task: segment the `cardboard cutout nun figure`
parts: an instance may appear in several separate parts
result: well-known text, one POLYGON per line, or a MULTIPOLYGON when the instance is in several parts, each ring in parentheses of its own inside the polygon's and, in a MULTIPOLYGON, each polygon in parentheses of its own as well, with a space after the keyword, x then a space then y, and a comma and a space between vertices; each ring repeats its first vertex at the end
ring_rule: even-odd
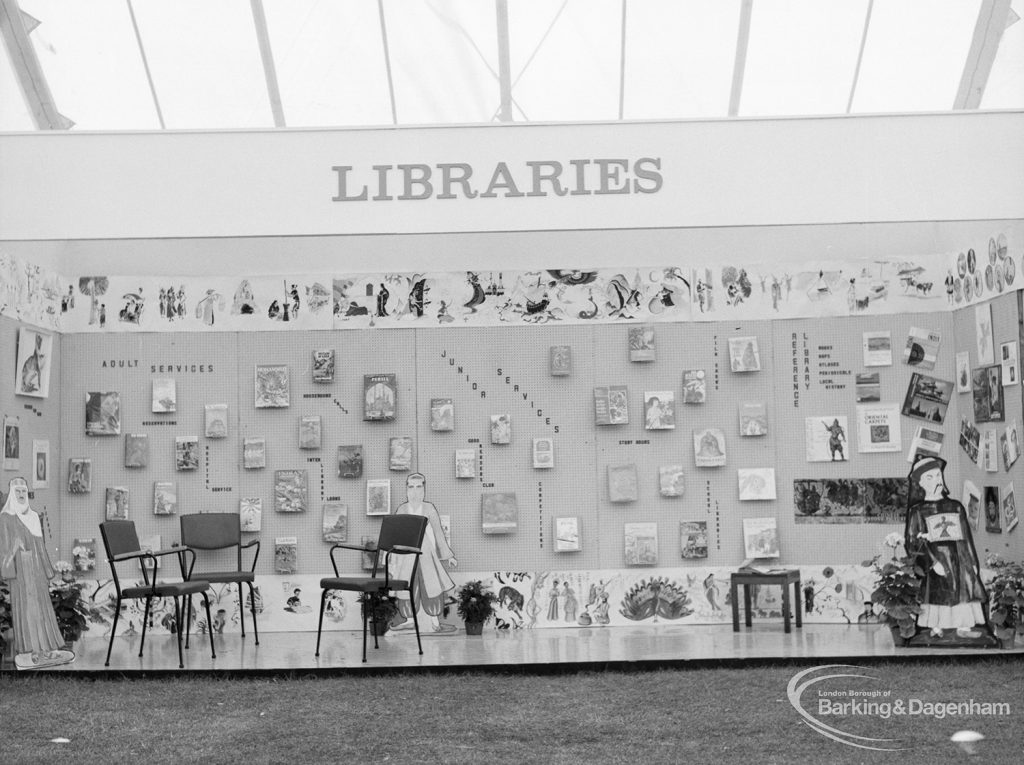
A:
POLYGON ((49 594, 49 580, 56 575, 46 550, 39 516, 28 504, 28 485, 24 478, 12 478, 9 484, 10 491, 0 514, 0 577, 8 583, 10 591, 16 669, 36 669, 68 663, 74 659, 74 652, 63 650, 65 643, 56 620, 49 594))
POLYGON ((924 573, 921 591, 921 613, 918 618, 918 634, 927 638, 922 642, 945 637, 943 645, 991 636, 987 616, 988 595, 982 582, 979 563, 965 509, 960 502, 950 498, 944 478, 945 459, 926 455, 915 460, 909 475, 908 508, 905 531, 905 547, 924 573))

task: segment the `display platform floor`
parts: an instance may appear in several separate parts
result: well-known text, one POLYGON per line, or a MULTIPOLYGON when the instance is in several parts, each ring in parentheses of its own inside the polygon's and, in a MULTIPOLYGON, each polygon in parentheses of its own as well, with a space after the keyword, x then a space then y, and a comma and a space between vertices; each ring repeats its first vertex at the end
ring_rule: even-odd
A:
MULTIPOLYGON (((223 635, 215 637, 216 659, 211 658, 208 639, 194 636, 185 656, 185 669, 179 671, 176 638, 167 635, 147 636, 143 658, 138 657, 139 636, 116 638, 109 668, 104 666, 108 638, 87 635, 74 644, 75 662, 46 671, 92 676, 135 676, 184 673, 211 673, 229 676, 264 676, 406 671, 572 672, 581 670, 678 668, 773 663, 861 663, 888 660, 914 661, 955 657, 959 660, 1015 654, 1024 659, 1024 646, 1010 650, 906 648, 896 647, 888 627, 881 625, 855 626, 808 624, 785 635, 781 622, 757 624, 734 634, 730 624, 711 626, 651 625, 634 628, 551 628, 505 632, 487 629, 482 637, 470 637, 462 630, 423 636, 423 656, 417 653, 414 633, 391 633, 381 638, 378 651, 369 636, 367 664, 361 662, 361 632, 337 631, 324 634, 320 657, 315 657, 316 633, 262 633, 257 647, 251 636, 223 635)), ((4 671, 15 671, 9 661, 4 671)))

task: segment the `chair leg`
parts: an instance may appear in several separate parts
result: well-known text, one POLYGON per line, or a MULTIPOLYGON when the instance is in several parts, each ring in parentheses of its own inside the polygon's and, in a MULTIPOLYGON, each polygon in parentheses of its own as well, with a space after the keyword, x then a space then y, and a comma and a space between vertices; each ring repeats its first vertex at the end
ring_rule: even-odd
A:
POLYGON ((364 608, 362 616, 363 620, 363 663, 366 663, 367 659, 366 655, 367 641, 367 623, 368 617, 366 612, 364 608))
POLYGON ((409 591, 410 597, 410 605, 412 612, 413 618, 419 653, 419 656, 423 654, 417 616, 417 608, 415 600, 415 596, 411 586, 409 591))
POLYGON ((192 595, 190 594, 185 597, 185 611, 184 615, 185 621, 185 630, 184 634, 185 644, 185 648, 188 649, 189 645, 191 625, 192 603, 192 595))
MULTIPOLYGON (((252 583, 248 583, 250 596, 251 612, 253 624, 253 631, 256 645, 259 646, 259 641, 257 621, 255 607, 255 601, 254 588, 252 583)), ((241 584, 239 587, 239 593, 241 598, 241 584)), ((244 614, 243 616, 243 626, 244 624, 244 614)))
POLYGON ((238 594, 238 598, 240 613, 241 636, 243 640, 245 637, 245 628, 244 607, 243 582, 237 582, 238 594))
MULTIPOLYGON (((213 659, 216 659, 214 640, 211 617, 209 599, 207 593, 204 591, 202 595, 204 602, 205 610, 207 618, 207 630, 209 635, 211 650, 211 655, 213 659)), ((191 596, 189 596, 189 604, 191 607, 191 596)))
POLYGON ((144 644, 151 606, 151 597, 147 597, 145 601, 143 621, 142 622, 142 630, 139 654, 140 659, 143 655, 144 644))
POLYGON ((322 629, 322 625, 325 608, 326 599, 328 590, 323 588, 322 592, 320 606, 316 647, 315 656, 319 657, 322 629))
POLYGON ((174 596, 175 612, 175 621, 177 628, 177 641, 179 657, 179 669, 183 669, 182 635, 181 610, 180 598, 178 596, 174 596))
POLYGON ((109 662, 114 638, 116 634, 116 630, 118 623, 121 605, 121 599, 118 597, 115 608, 113 623, 111 630, 106 659, 104 666, 109 666, 109 662))

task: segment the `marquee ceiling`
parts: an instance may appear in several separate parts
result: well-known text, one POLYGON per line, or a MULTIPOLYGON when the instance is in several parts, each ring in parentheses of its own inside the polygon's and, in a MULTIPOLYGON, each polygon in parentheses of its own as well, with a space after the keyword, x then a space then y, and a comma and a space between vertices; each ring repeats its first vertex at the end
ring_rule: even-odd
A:
POLYGON ((473 123, 644 120, 1024 108, 1024 28, 1022 0, 501 0, 0 0, 0 130, 137 130, 461 124, 473 123))

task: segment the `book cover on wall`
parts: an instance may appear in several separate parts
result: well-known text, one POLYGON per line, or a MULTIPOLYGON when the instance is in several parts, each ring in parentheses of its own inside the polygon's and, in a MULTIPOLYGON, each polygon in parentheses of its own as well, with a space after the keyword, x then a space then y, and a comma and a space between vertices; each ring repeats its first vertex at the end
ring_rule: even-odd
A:
POLYGON ((304 469, 275 470, 275 484, 274 488, 275 502, 275 511, 282 513, 292 513, 306 511, 308 504, 308 471, 304 469))
POLYGON ((777 526, 777 519, 773 517, 763 517, 759 518, 747 518, 742 521, 744 541, 745 558, 775 558, 780 557, 780 550, 777 526))
POLYGON ((363 571, 372 571, 374 567, 376 558, 376 551, 378 539, 379 538, 365 535, 361 537, 360 544, 363 549, 361 553, 361 563, 363 571))
POLYGON ((855 374, 855 397, 857 403, 873 403, 880 402, 881 396, 880 374, 877 372, 868 372, 855 374))
POLYGON ((290 382, 289 367, 285 365, 255 365, 255 389, 254 402, 256 408, 286 408, 290 406, 290 382))
POLYGON ((637 502, 639 496, 637 469, 635 463, 608 465, 608 487, 609 501, 615 503, 637 502))
POLYGON ((985 486, 983 490, 983 504, 985 515, 985 528, 987 532, 1000 534, 1003 533, 1000 515, 1000 503, 999 490, 997 486, 985 486))
POLYGON ((657 523, 626 523, 624 527, 624 562, 626 566, 656 566, 658 562, 658 546, 657 523))
POLYGON ((120 393, 115 391, 93 392, 86 393, 86 435, 98 436, 119 435, 121 426, 120 405, 120 393))
POLYGON ((903 415, 941 424, 944 420, 951 396, 954 383, 915 372, 911 376, 901 412, 903 415))
POLYGON ((727 458, 724 432, 716 428, 706 428, 693 431, 693 438, 695 458, 695 466, 700 467, 710 467, 725 466, 727 458))
POLYGON ((659 494, 664 497, 682 497, 685 493, 685 476, 682 464, 660 465, 658 470, 659 480, 659 494))
POLYGON ((518 510, 515 492, 486 492, 481 495, 481 508, 482 534, 510 534, 516 531, 518 523, 518 510))
MULTIPOLYGON (((162 538, 160 534, 152 534, 140 536, 139 541, 140 550, 148 552, 156 552, 162 550, 162 538)), ((151 575, 160 568, 161 562, 160 557, 154 558, 143 558, 139 559, 140 570, 147 570, 151 575)))
POLYGON ((1000 364, 1002 372, 1002 383, 1003 387, 1017 385, 1019 382, 1019 345, 1017 341, 1012 341, 1000 344, 1000 364))
POLYGON ((595 425, 613 425, 628 424, 629 420, 628 405, 628 386, 599 386, 594 389, 595 425))
POLYGON ((683 371, 683 381, 682 400, 684 404, 704 404, 706 400, 706 374, 704 369, 689 369, 683 371))
POLYGON ((369 516, 380 515, 387 515, 391 513, 391 484, 389 479, 372 479, 366 481, 366 513, 369 516))
POLYGON ((477 471, 477 450, 473 448, 461 448, 455 450, 455 478, 475 478, 477 471))
POLYGON ((955 357, 956 373, 956 388, 958 393, 969 393, 972 389, 972 376, 969 359, 969 352, 958 352, 955 357))
POLYGON ((314 382, 321 383, 328 383, 333 382, 334 378, 335 364, 335 351, 331 349, 324 350, 312 350, 312 378, 314 382))
POLYGON ((492 444, 509 444, 511 441, 511 420, 509 414, 492 414, 490 417, 490 431, 492 444))
POLYGON ((922 425, 917 428, 907 455, 907 461, 913 463, 919 456, 939 456, 944 439, 944 433, 934 428, 922 425))
POLYGON ((240 498, 239 509, 241 531, 246 532, 261 532, 262 510, 262 498, 256 497, 240 498))
POLYGON ((129 468, 139 468, 148 466, 150 452, 148 434, 125 434, 125 443, 124 467, 129 468))
POLYGON ((579 521, 578 517, 555 517, 554 524, 555 552, 577 552, 581 550, 579 526, 579 521))
POLYGON ((106 487, 105 504, 105 519, 109 521, 112 520, 128 520, 129 491, 127 487, 120 486, 106 487))
POLYGON ((43 489, 48 488, 49 484, 50 464, 50 445, 48 440, 33 440, 32 445, 32 484, 33 489, 43 489))
POLYGON ((343 445, 338 447, 338 476, 341 478, 360 478, 363 473, 363 448, 361 444, 354 445, 343 445))
POLYGON ((674 391, 664 390, 660 391, 645 391, 644 396, 645 430, 675 429, 675 402, 674 391))
POLYGON ((320 449, 322 441, 322 419, 320 415, 306 415, 299 418, 299 449, 313 450, 320 449))
POLYGON ((156 515, 171 515, 176 513, 177 507, 177 495, 175 483, 171 482, 158 481, 154 482, 153 505, 153 513, 156 515))
POLYGON ((364 413, 363 420, 368 421, 389 421, 395 419, 397 410, 397 382, 395 373, 364 375, 364 413))
POLYGON ((903 354, 903 362, 908 365, 927 370, 934 369, 937 359, 941 337, 938 331, 925 329, 911 326, 903 354))
POLYGON ((737 470, 739 497, 740 501, 751 501, 776 500, 775 468, 747 468, 737 470))
POLYGON ((348 505, 341 502, 333 501, 323 503, 323 514, 322 529, 323 541, 332 543, 347 542, 348 505))
POLYGON ((1000 437, 1002 442, 1005 444, 1002 448, 1005 468, 1008 472, 1016 462, 1020 456, 1020 445, 1017 425, 1016 421, 1012 421, 1005 429, 1000 437))
POLYGON ((393 437, 389 439, 389 469, 393 471, 411 471, 413 454, 413 441, 411 437, 407 436, 401 437, 393 437))
POLYGON ((998 472, 998 439, 996 430, 992 429, 987 429, 983 432, 982 445, 982 458, 981 465, 985 471, 993 473, 998 472))
POLYGON ((565 345, 556 345, 550 346, 549 353, 549 373, 553 376, 566 376, 571 374, 572 370, 572 355, 571 346, 565 345))
POLYGON ((96 565, 96 543, 95 538, 77 538, 73 540, 72 552, 73 564, 76 572, 81 573, 87 573, 95 571, 96 565))
POLYGON ((961 448, 976 465, 978 463, 980 454, 980 443, 981 437, 979 429, 970 421, 963 417, 961 419, 961 427, 959 439, 959 444, 961 448))
POLYGON ((263 437, 248 437, 243 439, 243 467, 246 469, 260 469, 266 467, 266 439, 263 437))
POLYGON ((430 424, 431 430, 437 432, 454 431, 454 406, 453 399, 449 397, 442 397, 430 399, 430 424))
POLYGON ((629 356, 631 362, 649 362, 656 361, 655 335, 653 326, 629 326, 628 331, 629 356))
POLYGON ((554 467, 553 439, 548 437, 542 437, 533 439, 532 457, 532 464, 535 469, 549 469, 554 467))
POLYGON ((873 405, 857 405, 856 410, 858 433, 858 453, 896 452, 902 450, 899 408, 893 404, 877 404, 873 405))
POLYGON ((226 438, 228 434, 228 404, 207 404, 204 406, 205 420, 204 434, 206 438, 226 438))
POLYGON ((863 365, 867 367, 892 365, 892 352, 891 331, 886 330, 882 331, 865 331, 862 336, 863 350, 863 365))
POLYGON ((982 501, 982 493, 978 486, 969 480, 965 480, 963 484, 962 502, 971 528, 976 532, 979 530, 980 524, 982 501))
POLYGON ((739 417, 739 436, 744 437, 757 437, 767 435, 769 431, 767 414, 765 402, 761 401, 740 402, 738 409, 739 417))
POLYGON ((848 424, 845 416, 824 415, 805 418, 805 451, 806 461, 813 462, 847 461, 848 424))
POLYGON ((44 398, 48 397, 53 354, 53 335, 23 326, 18 331, 18 343, 16 363, 15 395, 44 398))
POLYGON ((275 573, 280 574, 292 574, 297 572, 297 537, 277 537, 275 540, 275 548, 274 559, 275 573))
POLYGON ((730 360, 730 367, 732 372, 741 373, 761 371, 761 364, 758 340, 757 336, 744 336, 728 338, 728 344, 730 360))
POLYGON ((197 470, 199 467, 199 453, 198 438, 191 436, 177 436, 175 439, 175 460, 176 470, 181 471, 197 470))
POLYGON ((3 470, 18 470, 20 465, 20 426, 18 417, 5 415, 4 420, 4 451, 3 470))
POLYGON ((1001 369, 999 365, 991 365, 974 369, 972 373, 972 396, 975 421, 979 423, 998 421, 1003 421, 1005 417, 1005 401, 1003 393, 1001 378, 1001 369))
POLYGON ((91 492, 92 476, 92 461, 88 458, 70 458, 68 472, 68 492, 72 494, 78 494, 91 492))
POLYGON ((708 557, 708 534, 706 521, 680 521, 680 538, 681 558, 686 559, 702 559, 708 557))
POLYGON ((976 352, 979 365, 989 365, 995 363, 994 350, 994 338, 990 304, 986 302, 975 306, 975 322, 976 352))
POLYGON ((1003 527, 1006 533, 1010 533, 1019 524, 1019 519, 1015 503, 1014 487, 1011 481, 1002 491, 1003 527))
POLYGON ((176 380, 173 378, 156 378, 152 380, 152 400, 151 411, 154 413, 170 413, 176 411, 176 380))

